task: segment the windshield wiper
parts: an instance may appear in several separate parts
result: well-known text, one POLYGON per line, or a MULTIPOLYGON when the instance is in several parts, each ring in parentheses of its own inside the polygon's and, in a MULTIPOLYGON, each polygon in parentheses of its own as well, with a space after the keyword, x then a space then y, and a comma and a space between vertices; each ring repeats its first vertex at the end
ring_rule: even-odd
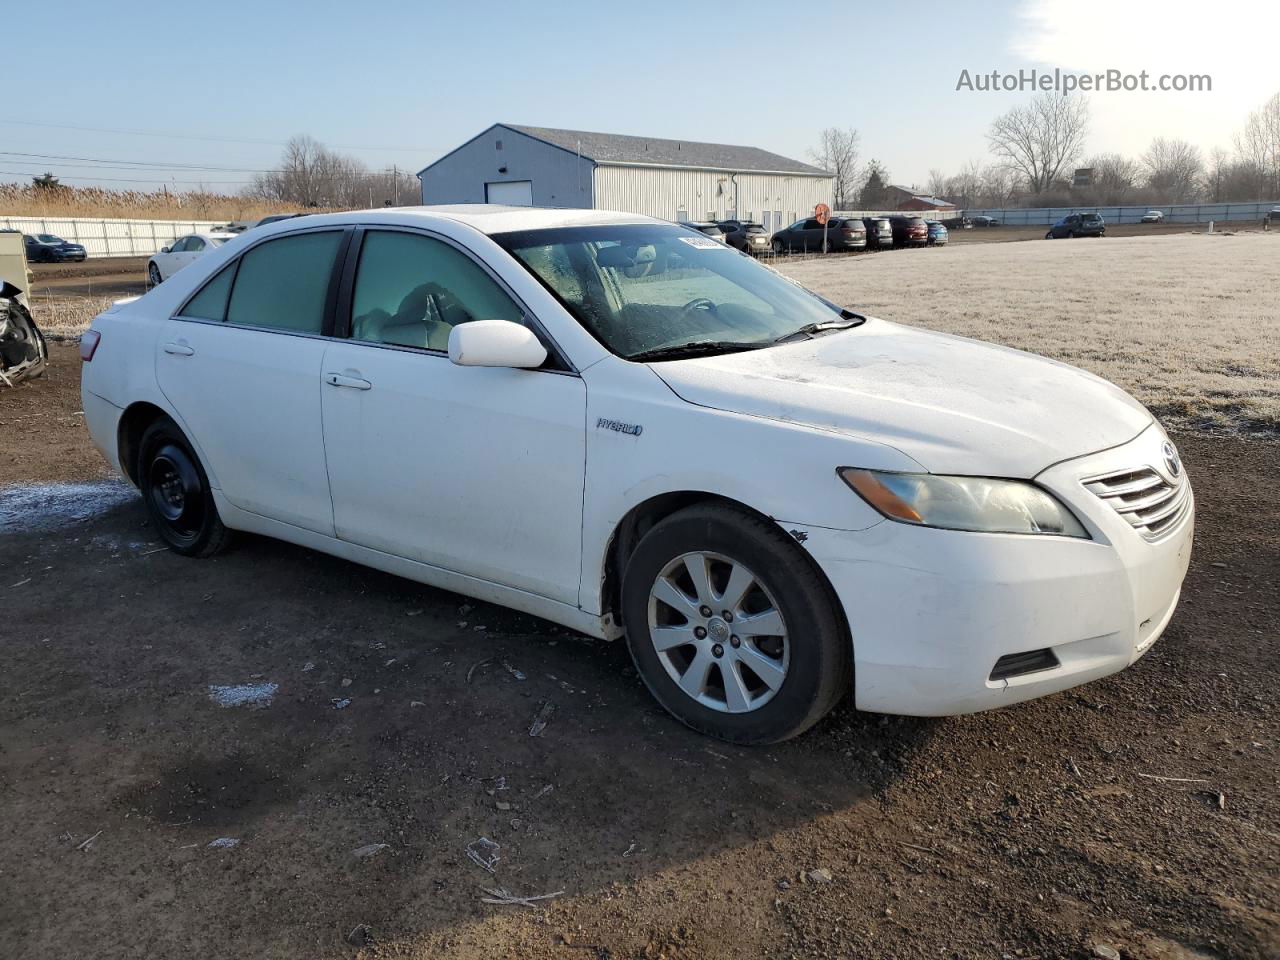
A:
POLYGON ((793 342, 803 339, 811 339, 822 333, 838 331, 857 326, 865 321, 861 318, 855 319, 844 319, 810 323, 773 341, 774 344, 781 344, 793 342))
POLYGON ((629 355, 627 359, 633 362, 644 362, 737 352, 757 349, 774 345, 772 341, 761 341, 748 342, 717 340, 705 340, 681 344, 659 347, 629 355))

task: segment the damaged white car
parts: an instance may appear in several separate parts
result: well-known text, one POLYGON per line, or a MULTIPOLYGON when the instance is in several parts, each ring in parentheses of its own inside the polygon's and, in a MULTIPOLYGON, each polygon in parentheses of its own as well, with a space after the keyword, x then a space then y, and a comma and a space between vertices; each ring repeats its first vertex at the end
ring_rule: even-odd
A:
POLYGON ((805 731, 849 692, 861 709, 928 716, 982 710, 1052 693, 1123 669, 1150 649, 1172 617, 1189 559, 1195 505, 1186 473, 1170 440, 1142 405, 1099 377, 1033 355, 874 319, 826 301, 729 247, 676 225, 625 213, 474 206, 357 212, 284 221, 233 239, 142 298, 99 315, 82 343, 84 415, 101 452, 139 487, 160 534, 180 554, 211 556, 239 529, 278 538, 530 613, 598 637, 624 635, 641 676, 660 703, 691 727, 738 743, 770 743, 805 731))
POLYGON ((31 314, 19 298, 22 291, 8 281, 0 282, 0 384, 12 386, 24 380, 40 376, 46 369, 48 357, 47 344, 31 314))

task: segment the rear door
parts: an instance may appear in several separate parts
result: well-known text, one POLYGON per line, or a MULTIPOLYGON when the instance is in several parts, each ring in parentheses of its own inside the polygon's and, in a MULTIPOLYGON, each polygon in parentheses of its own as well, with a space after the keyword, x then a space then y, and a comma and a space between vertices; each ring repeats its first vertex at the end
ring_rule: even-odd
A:
POLYGON ((336 298, 336 263, 351 231, 321 228, 274 237, 253 246, 208 281, 165 326, 156 349, 157 380, 209 470, 211 482, 236 508, 330 536, 334 531, 320 419, 321 367, 336 298))
POLYGON ((534 326, 523 307, 483 264, 451 240, 419 231, 369 228, 360 235, 350 260, 339 326, 348 326, 351 338, 331 340, 324 355, 322 397, 325 447, 338 537, 372 549, 576 605, 579 587, 585 450, 586 386, 567 364, 554 358, 540 370, 458 366, 446 354, 451 328, 477 319, 498 319, 534 326))

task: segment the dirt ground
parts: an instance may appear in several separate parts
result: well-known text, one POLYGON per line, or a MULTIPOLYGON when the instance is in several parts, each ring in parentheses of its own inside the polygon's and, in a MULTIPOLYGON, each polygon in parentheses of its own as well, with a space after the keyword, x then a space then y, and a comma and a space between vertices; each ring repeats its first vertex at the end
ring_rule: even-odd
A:
POLYGON ((215 561, 188 561, 158 547, 135 493, 105 478, 80 421, 75 349, 55 344, 51 375, 0 395, 0 908, 0 957, 627 958, 1078 958, 1107 945, 1135 960, 1280 956, 1280 805, 1276 695, 1280 674, 1280 506, 1275 495, 1280 443, 1186 433, 1176 435, 1199 499, 1196 548, 1180 608, 1164 638, 1131 670, 1073 691, 983 715, 927 721, 855 713, 847 704, 804 737, 770 749, 738 749, 689 733, 647 696, 620 644, 588 640, 544 622, 276 542, 248 536, 215 561), (467 857, 481 837, 500 845, 492 874, 467 857), (494 888, 522 896, 559 895, 527 906, 484 903, 494 888), (530 723, 553 709, 543 735, 530 737, 530 723))

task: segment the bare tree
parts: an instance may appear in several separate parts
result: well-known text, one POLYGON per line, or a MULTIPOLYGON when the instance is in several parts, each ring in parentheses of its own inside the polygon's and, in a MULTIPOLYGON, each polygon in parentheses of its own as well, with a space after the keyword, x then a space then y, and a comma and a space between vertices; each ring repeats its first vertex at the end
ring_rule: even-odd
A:
POLYGON ((858 131, 852 128, 844 129, 829 126, 821 132, 818 146, 809 151, 810 158, 818 166, 832 174, 833 180, 833 202, 836 209, 848 209, 854 200, 855 184, 859 177, 859 151, 860 139, 858 131))
POLYGON ((945 176, 942 171, 935 168, 930 170, 926 188, 926 192, 931 196, 938 198, 946 196, 954 180, 945 176))
POLYGON ((420 186, 413 176, 397 169, 371 173, 360 160, 328 149, 308 135, 293 136, 287 143, 278 168, 256 176, 246 193, 251 196, 271 201, 294 204, 306 208, 349 208, 419 202, 420 186))
POLYGON ((1204 165, 1199 148, 1184 140, 1156 137, 1140 159, 1147 175, 1147 185, 1156 201, 1178 203, 1194 201, 1198 195, 1204 169, 1204 165))
POLYGON ((980 171, 980 192, 985 205, 995 208, 1002 208, 1012 206, 1019 195, 1020 187, 1017 171, 1008 164, 994 163, 982 167, 980 171))
POLYGON ((1088 104, 1083 98, 1044 93, 1022 106, 1013 108, 993 121, 987 135, 991 152, 1012 166, 1025 178, 1029 190, 1034 194, 1043 193, 1056 183, 1082 150, 1088 127, 1088 104))
POLYGON ((1244 129, 1236 138, 1236 147, 1240 160, 1256 171, 1259 177, 1256 199, 1280 199, 1280 91, 1272 96, 1257 110, 1251 112, 1244 129))
POLYGON ((1087 160, 1083 165, 1093 169, 1093 184, 1088 192, 1096 203, 1112 205, 1123 205, 1137 187, 1141 179, 1142 169, 1138 162, 1117 153, 1105 153, 1095 155, 1087 160))

